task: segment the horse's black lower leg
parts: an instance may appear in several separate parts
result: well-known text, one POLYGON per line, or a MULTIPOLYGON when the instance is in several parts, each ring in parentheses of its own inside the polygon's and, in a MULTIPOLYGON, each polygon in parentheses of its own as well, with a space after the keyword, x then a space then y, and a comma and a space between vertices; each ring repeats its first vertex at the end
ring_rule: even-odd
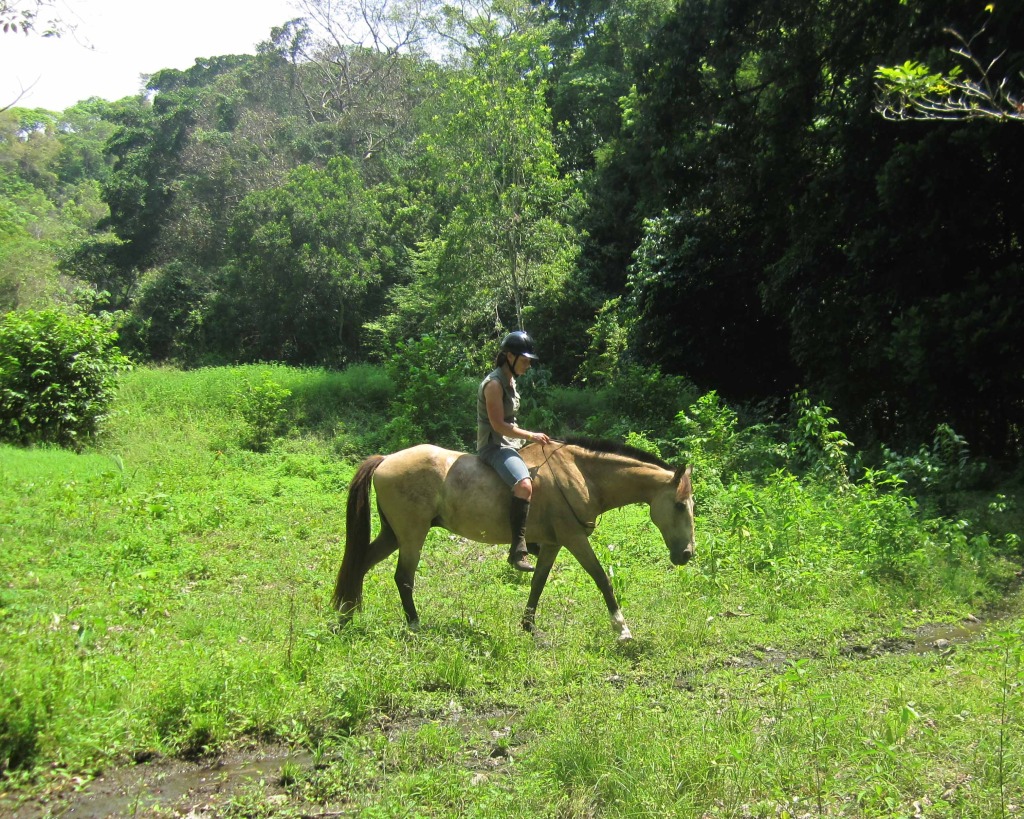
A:
POLYGON ((632 635, 622 614, 609 578, 605 571, 589 546, 585 549, 580 549, 575 553, 580 563, 594 581, 603 596, 611 618, 613 628, 618 633, 620 641, 627 641, 632 639, 632 635))
POLYGON ((530 591, 527 604, 521 624, 524 629, 529 632, 535 631, 535 616, 537 606, 559 549, 556 545, 555 547, 545 547, 540 549, 536 568, 532 578, 530 591))
POLYGON ((418 624, 418 616, 413 598, 413 592, 415 573, 415 569, 404 566, 400 557, 395 574, 395 579, 408 625, 413 627, 418 624))

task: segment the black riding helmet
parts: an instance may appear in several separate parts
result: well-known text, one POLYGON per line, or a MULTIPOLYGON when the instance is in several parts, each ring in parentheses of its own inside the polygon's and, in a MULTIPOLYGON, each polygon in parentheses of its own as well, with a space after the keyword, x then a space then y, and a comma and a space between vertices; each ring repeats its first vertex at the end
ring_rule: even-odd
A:
POLYGON ((534 342, 530 335, 524 331, 520 330, 509 333, 503 340, 500 351, 509 353, 526 358, 532 361, 536 361, 540 358, 534 353, 534 342))

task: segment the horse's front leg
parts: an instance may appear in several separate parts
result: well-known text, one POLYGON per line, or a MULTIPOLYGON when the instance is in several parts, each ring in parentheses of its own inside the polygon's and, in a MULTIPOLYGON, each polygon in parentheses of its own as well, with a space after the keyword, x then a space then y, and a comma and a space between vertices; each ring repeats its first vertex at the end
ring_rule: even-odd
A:
POLYGON ((632 640, 633 636, 623 616, 613 590, 608 576, 593 551, 587 538, 583 536, 571 545, 567 544, 567 547, 587 573, 591 576, 604 597, 611 619, 612 627, 621 642, 632 640))
POLYGON ((521 624, 524 629, 531 633, 535 631, 535 620, 536 608, 557 555, 561 547, 557 545, 551 545, 545 544, 539 548, 535 570, 532 577, 530 593, 521 624))

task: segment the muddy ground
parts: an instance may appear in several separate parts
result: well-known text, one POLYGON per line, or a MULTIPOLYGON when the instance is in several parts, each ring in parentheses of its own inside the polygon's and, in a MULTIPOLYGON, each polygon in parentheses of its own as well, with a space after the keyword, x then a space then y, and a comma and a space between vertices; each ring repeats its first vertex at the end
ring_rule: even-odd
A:
MULTIPOLYGON (((105 819, 109 817, 149 817, 154 816, 211 817, 220 815, 235 793, 250 783, 264 781, 268 799, 288 802, 288 796, 280 778, 282 768, 287 761, 308 768, 312 763, 311 755, 277 747, 268 747, 230 753, 209 761, 191 762, 172 759, 152 759, 133 766, 109 771, 89 782, 75 781, 61 789, 19 804, 9 797, 0 797, 0 817, 15 819, 43 819, 47 817, 75 817, 85 819, 105 819)), ((309 816, 323 811, 312 810, 309 816)))

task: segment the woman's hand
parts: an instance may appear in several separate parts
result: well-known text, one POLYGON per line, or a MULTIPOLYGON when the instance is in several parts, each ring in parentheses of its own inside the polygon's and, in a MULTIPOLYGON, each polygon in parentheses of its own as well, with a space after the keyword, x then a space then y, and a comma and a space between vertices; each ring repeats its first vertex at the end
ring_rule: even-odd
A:
POLYGON ((530 434, 530 440, 535 443, 545 444, 549 444, 551 442, 549 436, 544 433, 536 432, 530 434))

